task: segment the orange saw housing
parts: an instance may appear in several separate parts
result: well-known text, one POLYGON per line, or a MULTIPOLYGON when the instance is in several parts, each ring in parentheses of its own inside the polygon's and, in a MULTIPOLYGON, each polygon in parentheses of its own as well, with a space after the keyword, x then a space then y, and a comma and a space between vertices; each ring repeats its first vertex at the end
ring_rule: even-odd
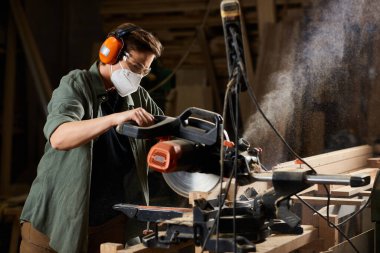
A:
POLYGON ((178 139, 174 140, 164 141, 159 142, 153 146, 150 150, 148 154, 147 161, 149 168, 162 173, 168 173, 187 169, 192 165, 191 160, 195 158, 194 156, 195 146, 193 142, 185 140, 178 139))

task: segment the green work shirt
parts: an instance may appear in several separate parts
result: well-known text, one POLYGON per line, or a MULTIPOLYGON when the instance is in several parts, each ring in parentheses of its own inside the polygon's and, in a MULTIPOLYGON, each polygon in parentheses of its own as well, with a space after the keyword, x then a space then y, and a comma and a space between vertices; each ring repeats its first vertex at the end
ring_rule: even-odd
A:
MULTIPOLYGON (((21 221, 29 221, 37 229, 50 238, 50 246, 60 253, 74 253, 87 251, 87 241, 89 210, 89 198, 91 177, 93 141, 67 151, 60 151, 51 147, 50 136, 61 123, 91 119, 101 116, 101 103, 107 100, 107 95, 98 67, 99 62, 95 62, 89 70, 74 70, 62 78, 59 87, 55 89, 48 105, 48 114, 46 123, 44 127, 44 134, 47 140, 44 153, 38 166, 37 175, 32 185, 21 215, 21 221)), ((141 189, 126 189, 126 191, 143 190, 146 203, 148 200, 148 189, 147 178, 148 170, 146 164, 147 147, 145 140, 129 138, 132 151, 135 159, 136 171, 141 185, 141 189)), ((135 108, 142 107, 153 115, 163 114, 161 110, 152 99, 146 90, 141 87, 136 92, 124 98, 122 110, 128 110, 135 108)))

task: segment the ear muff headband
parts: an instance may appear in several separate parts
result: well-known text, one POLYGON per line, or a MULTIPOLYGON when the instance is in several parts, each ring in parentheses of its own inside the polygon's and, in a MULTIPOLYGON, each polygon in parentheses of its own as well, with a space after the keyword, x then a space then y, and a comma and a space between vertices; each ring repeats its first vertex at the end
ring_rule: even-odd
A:
POLYGON ((139 29, 139 27, 135 26, 125 29, 119 29, 109 34, 107 38, 103 43, 99 51, 99 58, 102 63, 107 64, 112 64, 116 63, 119 58, 121 52, 124 47, 124 42, 123 37, 125 37, 132 32, 139 29))

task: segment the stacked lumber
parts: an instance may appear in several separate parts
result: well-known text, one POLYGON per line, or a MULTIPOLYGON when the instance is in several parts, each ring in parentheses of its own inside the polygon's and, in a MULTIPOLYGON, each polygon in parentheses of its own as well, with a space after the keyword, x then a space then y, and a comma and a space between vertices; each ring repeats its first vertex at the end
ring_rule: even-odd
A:
MULTIPOLYGON (((370 175, 371 179, 370 184, 360 187, 356 187, 337 185, 328 185, 327 188, 330 194, 330 206, 328 210, 326 207, 327 199, 326 190, 320 185, 315 185, 298 194, 299 197, 308 203, 321 213, 325 218, 329 217, 330 221, 337 225, 352 215, 366 204, 374 184, 374 181, 379 170, 379 158, 370 158, 372 154, 372 148, 367 145, 355 147, 327 153, 305 158, 305 161, 309 164, 320 174, 370 175), (329 215, 327 217, 327 211, 329 211, 329 215)), ((306 206, 302 204, 296 196, 291 198, 297 205, 301 205, 302 225, 313 225, 319 229, 319 236, 318 243, 306 249, 310 250, 324 251, 345 240, 334 228, 329 227, 326 221, 306 206)), ((349 238, 354 237, 374 227, 371 221, 370 205, 348 222, 339 226, 349 238)), ((278 165, 275 169, 294 168, 298 167, 307 168, 304 164, 296 165, 294 161, 283 163, 278 165)), ((361 250, 359 252, 368 252, 361 250)))

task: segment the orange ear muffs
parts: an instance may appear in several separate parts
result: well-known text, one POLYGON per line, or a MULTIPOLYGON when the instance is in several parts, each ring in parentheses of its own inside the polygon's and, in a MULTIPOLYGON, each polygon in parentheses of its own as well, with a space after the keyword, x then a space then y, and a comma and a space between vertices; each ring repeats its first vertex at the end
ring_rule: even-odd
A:
POLYGON ((112 64, 116 63, 117 60, 120 52, 123 47, 123 43, 122 39, 119 39, 114 36, 109 36, 104 42, 101 47, 99 51, 99 57, 101 62, 105 64, 112 64))
POLYGON ((124 37, 129 35, 133 31, 141 29, 137 26, 133 26, 126 29, 119 29, 109 34, 109 35, 102 45, 99 51, 99 58, 102 63, 107 64, 114 64, 118 61, 119 57, 120 54, 124 46, 123 36, 124 37))

